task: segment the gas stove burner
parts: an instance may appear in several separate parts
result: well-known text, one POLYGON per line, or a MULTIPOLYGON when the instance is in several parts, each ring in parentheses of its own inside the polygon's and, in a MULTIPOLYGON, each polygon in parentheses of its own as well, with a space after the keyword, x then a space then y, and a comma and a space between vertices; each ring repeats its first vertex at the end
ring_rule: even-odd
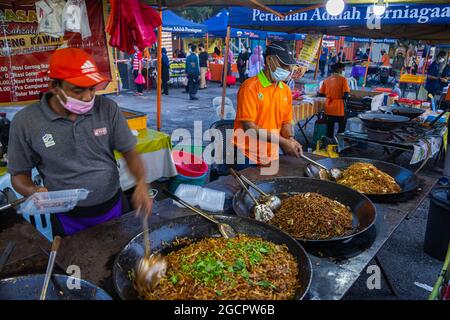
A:
POLYGON ((362 234, 353 238, 348 242, 335 244, 331 245, 322 246, 318 245, 309 245, 303 244, 307 252, 315 256, 323 258, 328 258, 334 262, 339 263, 351 258, 357 256, 371 247, 374 242, 376 238, 376 229, 374 225, 364 234, 362 234))

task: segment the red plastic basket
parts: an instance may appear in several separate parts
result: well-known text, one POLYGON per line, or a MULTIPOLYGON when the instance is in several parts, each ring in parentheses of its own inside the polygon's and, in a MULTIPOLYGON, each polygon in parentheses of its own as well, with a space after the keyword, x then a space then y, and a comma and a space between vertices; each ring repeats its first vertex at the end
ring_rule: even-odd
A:
POLYGON ((172 157, 176 167, 178 174, 186 177, 190 177, 195 178, 200 177, 206 174, 208 170, 208 165, 201 159, 190 153, 178 150, 174 150, 172 153, 172 157))

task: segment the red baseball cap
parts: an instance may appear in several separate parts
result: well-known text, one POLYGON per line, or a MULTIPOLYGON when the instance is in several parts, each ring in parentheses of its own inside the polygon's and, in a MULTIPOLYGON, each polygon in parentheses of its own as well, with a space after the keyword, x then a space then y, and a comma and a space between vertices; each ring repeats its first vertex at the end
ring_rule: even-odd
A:
POLYGON ((91 87, 100 84, 100 83, 110 81, 110 79, 104 77, 98 72, 98 68, 92 56, 80 49, 76 48, 63 48, 65 49, 60 49, 54 52, 50 59, 49 70, 48 76, 53 79, 63 80, 80 87, 91 87))

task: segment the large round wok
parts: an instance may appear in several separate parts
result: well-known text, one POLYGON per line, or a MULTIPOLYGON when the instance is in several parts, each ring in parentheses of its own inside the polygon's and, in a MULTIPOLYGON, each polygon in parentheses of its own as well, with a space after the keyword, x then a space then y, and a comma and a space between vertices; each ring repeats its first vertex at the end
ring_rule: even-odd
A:
MULTIPOLYGON (((73 283, 74 280, 65 275, 59 275, 53 274, 48 287, 46 298, 48 300, 113 300, 104 290, 84 280, 80 280, 80 289, 69 289, 66 283, 73 283)), ((45 276, 44 274, 36 274, 4 279, 0 280, 0 300, 39 300, 40 295, 45 276)))
POLYGON ((394 115, 404 116, 410 118, 408 119, 413 119, 423 114, 426 111, 423 109, 416 108, 397 106, 383 106, 379 108, 381 109, 380 110, 385 113, 391 113, 394 115))
MULTIPOLYGON (((278 196, 281 200, 294 194, 310 192, 315 192, 337 201, 351 208, 353 216, 353 233, 339 237, 324 240, 296 239, 308 246, 321 246, 350 241, 352 238, 365 232, 374 224, 376 217, 376 209, 372 202, 364 195, 351 189, 333 182, 308 178, 294 177, 281 177, 273 180, 261 181, 256 184, 267 193, 274 194, 278 196)), ((241 190, 233 197, 233 208, 237 215, 247 217, 251 216, 251 210, 253 203, 249 196, 241 190)), ((259 194, 253 189, 249 191, 258 198, 259 194)))
MULTIPOLYGON (((419 179, 416 174, 409 170, 395 164, 377 160, 356 158, 347 158, 344 157, 340 158, 325 158, 317 161, 321 164, 328 168, 337 168, 342 170, 357 162, 371 163, 380 170, 393 177, 402 190, 398 193, 388 194, 365 194, 371 199, 376 202, 394 202, 407 200, 409 198, 413 195, 415 190, 419 187, 419 179)), ((306 175, 310 177, 319 178, 319 171, 315 166, 308 165, 305 171, 306 175)))
MULTIPOLYGON (((213 216, 220 222, 228 223, 236 232, 259 237, 265 240, 278 244, 285 244, 291 253, 296 257, 298 264, 300 280, 300 286, 296 293, 294 299, 303 299, 309 288, 312 277, 312 268, 310 260, 304 249, 291 237, 277 228, 268 225, 248 218, 222 215, 213 216)), ((153 253, 156 251, 166 254, 177 249, 171 245, 177 239, 187 238, 194 239, 201 239, 207 237, 219 237, 220 235, 215 225, 201 217, 196 215, 189 215, 170 220, 159 225, 150 228, 149 236, 153 253)), ((127 275, 129 271, 134 269, 137 261, 144 255, 143 238, 142 233, 131 240, 117 256, 113 268, 113 279, 116 290, 118 294, 122 299, 129 300, 134 300, 138 298, 132 284, 127 275)))
POLYGON ((380 130, 386 130, 384 131, 392 130, 405 124, 410 120, 409 118, 404 116, 394 115, 379 113, 364 113, 357 115, 364 123, 368 128, 380 130))

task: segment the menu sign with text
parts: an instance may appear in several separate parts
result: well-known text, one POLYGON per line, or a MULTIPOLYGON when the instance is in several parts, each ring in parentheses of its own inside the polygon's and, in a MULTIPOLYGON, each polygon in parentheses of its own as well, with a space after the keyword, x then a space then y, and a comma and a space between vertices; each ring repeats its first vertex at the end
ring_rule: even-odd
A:
MULTIPOLYGON (((63 37, 55 37, 37 32, 38 22, 35 5, 29 3, 20 4, 20 0, 9 4, 0 2, 0 104, 9 104, 38 99, 40 93, 48 90, 48 80, 47 73, 51 54, 57 49, 67 47, 75 47, 80 48, 93 55, 101 73, 107 78, 111 78, 111 64, 104 27, 103 12, 103 2, 95 0, 86 0, 90 28, 93 35, 83 41, 80 34, 66 31, 63 37)), ((104 93, 113 92, 118 83, 112 83, 106 89, 104 93)))

